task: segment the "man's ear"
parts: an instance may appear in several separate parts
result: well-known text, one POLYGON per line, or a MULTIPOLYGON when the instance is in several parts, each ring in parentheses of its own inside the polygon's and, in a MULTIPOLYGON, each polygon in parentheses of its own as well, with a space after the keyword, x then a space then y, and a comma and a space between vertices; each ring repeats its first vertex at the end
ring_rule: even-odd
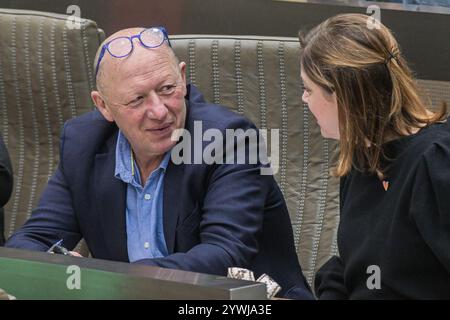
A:
POLYGON ((184 62, 180 62, 179 65, 181 76, 184 83, 186 86, 186 63, 184 62))
POLYGON ((105 101, 101 95, 99 91, 92 91, 91 94, 91 98, 93 102, 97 108, 101 113, 104 117, 105 119, 111 122, 114 122, 114 119, 111 114, 109 110, 106 105, 105 101))

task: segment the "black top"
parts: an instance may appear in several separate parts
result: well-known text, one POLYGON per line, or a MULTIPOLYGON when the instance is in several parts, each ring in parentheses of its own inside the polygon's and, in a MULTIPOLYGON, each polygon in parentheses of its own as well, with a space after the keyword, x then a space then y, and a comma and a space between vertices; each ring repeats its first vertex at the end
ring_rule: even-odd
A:
POLYGON ((386 173, 386 178, 383 183, 375 176, 352 170, 349 175, 341 180, 341 217, 338 233, 338 244, 340 256, 331 258, 318 272, 315 284, 317 296, 322 299, 430 299, 444 298, 450 299, 450 121, 422 129, 416 134, 401 138, 385 144, 385 152, 390 161, 386 173), (378 274, 380 282, 378 287, 377 278, 378 274))
POLYGON ((0 135, 0 245, 4 245, 4 220, 3 207, 8 201, 12 191, 13 183, 13 178, 11 165, 7 150, 3 140, 0 135))

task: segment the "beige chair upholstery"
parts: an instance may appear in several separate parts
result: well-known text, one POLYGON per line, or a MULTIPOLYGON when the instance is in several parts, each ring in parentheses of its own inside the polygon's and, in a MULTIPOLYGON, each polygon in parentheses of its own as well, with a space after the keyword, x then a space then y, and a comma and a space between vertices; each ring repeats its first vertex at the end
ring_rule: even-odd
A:
POLYGON ((103 32, 97 28, 95 22, 83 19, 77 28, 70 29, 75 25, 67 20, 67 16, 33 11, 13 10, 0 9, 0 131, 6 143, 13 163, 15 186, 10 200, 5 209, 5 236, 8 237, 24 223, 37 203, 41 193, 58 162, 59 142, 60 130, 66 120, 92 109, 90 93, 94 86, 94 75, 92 69, 93 60, 97 49, 104 37, 103 32))

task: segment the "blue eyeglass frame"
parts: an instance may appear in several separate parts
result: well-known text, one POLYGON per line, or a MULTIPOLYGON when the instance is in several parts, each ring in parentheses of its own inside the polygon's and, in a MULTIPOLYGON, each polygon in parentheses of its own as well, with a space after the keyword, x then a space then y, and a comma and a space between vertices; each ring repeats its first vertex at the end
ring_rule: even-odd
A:
POLYGON ((165 28, 161 26, 157 27, 153 27, 147 28, 143 30, 138 34, 130 37, 118 37, 111 40, 105 44, 103 46, 98 59, 95 72, 95 76, 97 76, 99 68, 100 63, 102 60, 104 56, 106 51, 108 51, 110 55, 116 58, 122 58, 127 56, 131 54, 134 49, 133 39, 137 38, 143 47, 148 48, 156 48, 160 46, 164 43, 166 39, 169 46, 171 48, 171 44, 169 39, 168 34, 165 28), (149 46, 145 45, 141 38, 141 35, 145 32, 149 30, 154 28, 158 29, 163 33, 164 37, 163 41, 159 45, 155 46, 149 46), (131 48, 130 52, 121 56, 118 56, 111 53, 109 49, 109 44, 114 41, 123 38, 130 40, 131 44, 131 48))

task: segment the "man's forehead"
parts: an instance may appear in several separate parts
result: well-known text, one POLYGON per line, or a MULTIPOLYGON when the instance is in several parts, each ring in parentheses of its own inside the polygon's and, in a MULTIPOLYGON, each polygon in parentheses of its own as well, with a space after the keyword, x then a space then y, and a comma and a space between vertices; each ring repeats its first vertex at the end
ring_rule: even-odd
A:
POLYGON ((148 84, 150 80, 156 83, 169 79, 174 80, 179 76, 178 64, 171 56, 168 49, 163 47, 159 47, 155 49, 149 49, 138 46, 134 50, 133 54, 122 59, 111 59, 104 67, 104 71, 106 68, 106 76, 104 82, 117 93, 121 91, 116 88, 125 88, 131 85, 135 85, 143 81, 148 84))
POLYGON ((116 74, 121 74, 125 76, 136 74, 151 72, 155 72, 158 73, 167 70, 174 71, 177 65, 170 55, 168 49, 163 47, 159 47, 155 49, 135 48, 133 54, 121 60, 117 59, 117 63, 112 66, 116 72, 116 74))

